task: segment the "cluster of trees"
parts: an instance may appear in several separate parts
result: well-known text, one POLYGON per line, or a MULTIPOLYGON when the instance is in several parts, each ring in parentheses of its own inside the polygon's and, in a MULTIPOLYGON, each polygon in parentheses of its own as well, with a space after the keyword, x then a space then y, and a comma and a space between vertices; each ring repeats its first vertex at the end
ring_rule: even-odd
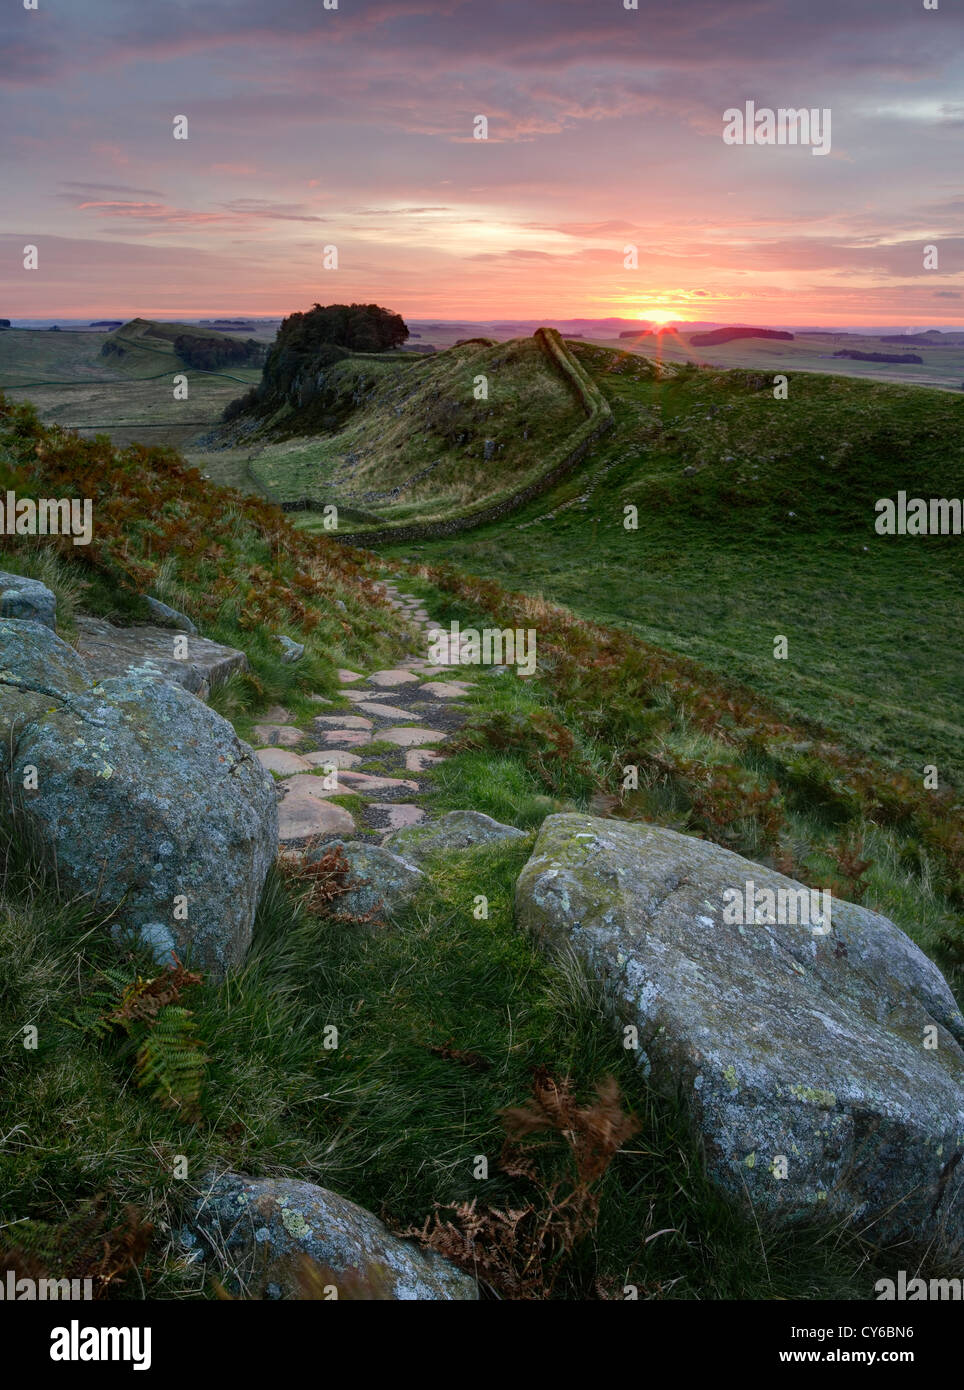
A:
POLYGON ((792 341, 794 337, 793 332, 749 327, 726 327, 715 330, 692 334, 689 341, 693 345, 714 345, 747 338, 767 339, 785 341, 792 341))
POLYGON ((923 359, 920 355, 912 353, 890 354, 879 352, 864 352, 853 350, 841 350, 832 354, 836 358, 845 358, 858 361, 881 363, 898 363, 923 364, 923 359))
POLYGON ((284 319, 265 363, 261 382, 256 391, 229 405, 223 417, 229 419, 252 407, 275 409, 286 403, 300 410, 324 394, 329 368, 353 352, 384 352, 400 347, 409 336, 409 330, 401 316, 375 304, 325 305, 316 304, 306 313, 295 313, 284 319))
POLYGON ((175 338, 174 351, 187 367, 213 372, 226 365, 259 365, 264 361, 265 347, 253 339, 244 340, 221 337, 202 337, 186 333, 175 338))
POLYGON ((303 355, 309 354, 324 344, 332 344, 357 352, 381 352, 399 347, 409 336, 409 330, 401 316, 374 304, 329 305, 323 307, 316 303, 312 310, 305 313, 296 313, 283 320, 275 345, 303 355))

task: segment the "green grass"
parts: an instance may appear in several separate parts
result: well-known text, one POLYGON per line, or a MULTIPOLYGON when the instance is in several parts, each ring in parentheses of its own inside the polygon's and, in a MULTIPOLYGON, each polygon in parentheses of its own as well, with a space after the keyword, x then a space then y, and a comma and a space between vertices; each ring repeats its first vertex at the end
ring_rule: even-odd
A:
MULTIPOLYGON (((370 359, 345 361, 331 369, 332 389, 358 403, 337 432, 267 444, 248 465, 257 484, 279 500, 308 496, 323 502, 366 509, 388 520, 429 519, 481 500, 505 488, 522 485, 543 470, 545 457, 586 418, 569 387, 534 339, 521 339, 491 347, 473 344, 428 358, 397 362, 377 376, 370 375, 381 364, 370 359), (482 375, 488 380, 488 399, 475 399, 475 382, 482 375)), ((296 418, 282 422, 289 432, 296 418)))
POLYGON ((964 401, 947 394, 800 375, 792 377, 788 401, 775 401, 766 383, 745 373, 691 372, 657 382, 641 360, 574 345, 611 402, 617 423, 572 480, 505 521, 449 540, 407 544, 403 553, 454 562, 463 569, 566 605, 583 616, 616 626, 778 700, 791 715, 833 727, 874 756, 922 776, 925 764, 937 764, 943 777, 960 785, 964 778, 964 537, 879 537, 874 530, 874 500, 903 490, 922 496, 964 496, 964 401), (789 660, 774 660, 774 637, 789 640, 789 660), (624 529, 625 506, 638 507, 638 531, 624 529))
POLYGON ((931 794, 854 750, 787 721, 780 708, 757 701, 752 692, 613 630, 589 626, 572 614, 449 570, 428 571, 412 565, 418 589, 443 627, 454 618, 465 626, 535 626, 539 635, 539 675, 533 681, 488 677, 471 694, 472 714, 455 747, 463 750, 426 774, 447 809, 459 798, 525 829, 551 810, 575 807, 704 836, 815 887, 835 881, 838 897, 855 898, 890 917, 939 963, 964 999, 964 889, 960 810, 949 790, 931 794), (848 865, 855 859, 870 861, 861 887, 850 881, 848 865), (638 789, 624 788, 624 767, 637 767, 638 789))
MULTIPOLYGON (((487 1206, 523 1205, 532 1195, 528 1183, 500 1172, 501 1108, 526 1100, 534 1066, 571 1076, 581 1098, 603 1074, 614 1074, 642 1126, 604 1178, 600 1228, 565 1265, 556 1295, 570 1298, 621 1297, 625 1284, 637 1284, 641 1296, 685 1298, 870 1297, 876 1273, 852 1237, 819 1226, 778 1233, 744 1215, 705 1179, 695 1141, 674 1098, 652 1092, 601 1015, 594 990, 570 960, 548 961, 515 930, 511 907, 514 881, 529 851, 530 840, 436 859, 419 899, 398 925, 375 936, 305 914, 280 877, 269 879, 246 964, 219 988, 204 983, 185 994, 208 1061, 198 1110, 190 1116, 164 1106, 133 1082, 130 1059, 116 1037, 101 1038, 76 1026, 109 964, 118 963, 104 923, 75 904, 62 905, 21 849, 8 858, 0 905, 0 1029, 7 1042, 4 1107, 14 1122, 0 1154, 1 1219, 30 1226, 5 1226, 6 1238, 54 1250, 74 1204, 104 1193, 112 1215, 131 1202, 157 1224, 144 1285, 131 1279, 117 1296, 183 1298, 212 1294, 199 1271, 184 1261, 174 1239, 211 1164, 319 1182, 380 1213, 396 1228, 422 1223, 435 1204, 475 1199, 487 1206), (476 1053, 484 1064, 468 1067, 432 1048, 476 1053), (36 1052, 20 1046, 26 1023, 40 1030, 36 1052), (488 921, 473 917, 476 894, 489 897, 488 921), (489 1179, 473 1178, 475 1157, 489 1157, 489 1179), (173 1177, 175 1155, 187 1156, 187 1179, 173 1177), (325 1048, 325 1028, 338 1027, 338 1048, 325 1048)), ((122 963, 131 976, 150 965, 131 955, 122 963)))
POLYGON ((185 367, 173 352, 173 339, 179 332, 211 337, 210 331, 193 326, 136 320, 113 333, 29 330, 10 330, 0 333, 0 389, 16 401, 30 400, 45 422, 108 435, 119 446, 139 440, 151 445, 179 446, 218 421, 227 403, 260 379, 260 368, 233 368, 225 375, 207 374, 185 367), (188 400, 175 400, 173 378, 177 372, 188 376, 188 400), (103 357, 100 353, 107 339, 124 343, 124 356, 103 357))

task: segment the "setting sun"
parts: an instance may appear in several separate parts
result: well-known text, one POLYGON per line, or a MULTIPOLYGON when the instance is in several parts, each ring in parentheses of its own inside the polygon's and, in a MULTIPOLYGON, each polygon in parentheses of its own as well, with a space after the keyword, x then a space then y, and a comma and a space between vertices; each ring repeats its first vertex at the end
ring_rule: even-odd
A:
POLYGON ((640 317, 652 322, 663 324, 673 321, 679 316, 667 310, 656 309, 648 311, 640 317))

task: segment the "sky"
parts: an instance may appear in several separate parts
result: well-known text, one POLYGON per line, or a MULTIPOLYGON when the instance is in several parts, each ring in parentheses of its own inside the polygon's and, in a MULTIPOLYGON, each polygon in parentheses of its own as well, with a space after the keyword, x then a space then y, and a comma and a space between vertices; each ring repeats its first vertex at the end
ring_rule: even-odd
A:
POLYGON ((0 313, 6 317, 184 317, 285 314, 318 303, 374 301, 416 320, 610 316, 771 324, 948 326, 964 324, 964 0, 639 0, 635 10, 624 0, 336 0, 193 0, 5 0, 0 16, 0 313), (724 142, 725 111, 755 107, 830 110, 830 148, 724 142), (37 246, 38 269, 23 269, 27 245, 37 246), (187 117, 187 140, 174 139, 175 117, 187 117), (487 120, 487 139, 474 138, 479 115, 487 120), (337 267, 325 267, 326 247, 336 247, 337 267))

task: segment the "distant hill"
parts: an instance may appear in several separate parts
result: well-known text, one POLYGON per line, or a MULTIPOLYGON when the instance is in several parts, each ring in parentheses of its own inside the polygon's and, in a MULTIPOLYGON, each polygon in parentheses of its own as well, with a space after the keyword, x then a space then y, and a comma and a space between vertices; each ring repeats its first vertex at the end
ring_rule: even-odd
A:
POLYGON ((206 371, 214 371, 223 366, 261 366, 266 359, 266 347, 252 339, 245 340, 223 336, 211 337, 210 331, 195 325, 162 322, 136 318, 109 334, 101 349, 101 356, 105 358, 123 358, 140 350, 174 356, 187 366, 206 371))
POLYGON ((891 344, 913 344, 929 346, 959 346, 964 344, 964 333, 943 332, 939 330, 928 330, 919 334, 891 335, 878 337, 880 342, 891 344))
POLYGON ((711 346, 742 339, 765 339, 787 341, 793 341, 794 333, 781 330, 773 330, 749 327, 727 327, 704 333, 692 333, 689 342, 694 345, 711 346))

